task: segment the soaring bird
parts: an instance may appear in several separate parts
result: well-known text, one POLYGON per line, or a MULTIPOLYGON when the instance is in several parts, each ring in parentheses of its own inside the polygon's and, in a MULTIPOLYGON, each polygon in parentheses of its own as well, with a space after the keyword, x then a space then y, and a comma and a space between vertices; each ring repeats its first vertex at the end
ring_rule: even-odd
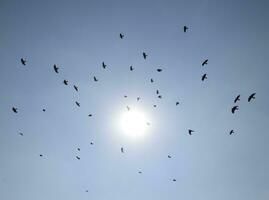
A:
POLYGON ((130 107, 128 106, 126 107, 129 112, 130 108, 130 107))
POLYGON ((124 98, 127 98, 127 95, 124 95, 124 98))
POLYGON ((97 83, 98 80, 94 75, 94 81, 96 81, 97 83))
POLYGON ((58 73, 60 72, 58 71, 59 69, 59 67, 55 66, 57 65, 55 63, 53 66, 55 72, 58 73))
POLYGON ((73 86, 76 91, 78 91, 78 87, 75 85, 73 86))
POLYGON ((144 52, 143 53, 143 57, 145 60, 148 55, 144 52))
POLYGON ((63 83, 66 85, 68 85, 68 80, 64 80, 63 83))
POLYGON ((12 111, 15 113, 18 113, 18 108, 12 107, 12 111))
POLYGON ((43 157, 43 154, 38 155, 41 157, 43 157))
POLYGON ((179 102, 176 102, 176 106, 179 105, 179 102))
POLYGON ((151 78, 150 80, 152 84, 154 82, 155 81, 151 78))
POLYGON ((102 67, 105 69, 107 65, 103 62, 102 63, 102 67))
POLYGON ((137 97, 137 101, 138 101, 142 98, 139 97, 137 97))
POLYGON ((157 71, 158 72, 162 72, 162 69, 158 68, 157 71))
POLYGON ((21 58, 20 60, 23 66, 24 65, 25 66, 27 61, 26 60, 26 59, 21 58))
POLYGON ((124 153, 124 150, 122 146, 121 149, 121 153, 124 153))
POLYGON ((186 26, 185 27, 184 25, 183 30, 185 33, 188 29, 188 27, 186 26))
POLYGON ((240 109, 239 108, 238 106, 234 106, 231 108, 231 112, 234 114, 236 110, 240 109))
POLYGON ((150 123, 149 122, 145 123, 149 126, 150 126, 150 123))
POLYGON ((256 99, 255 98, 256 93, 251 94, 248 98, 248 101, 249 103, 252 99, 256 99))
POLYGON ((231 136, 234 132, 234 130, 231 130, 229 133, 231 136))
POLYGON ((88 193, 88 190, 87 190, 84 192, 88 193))
POLYGON ((130 71, 133 71, 134 68, 131 66, 130 67, 130 71))
POLYGON ((159 94, 159 90, 156 90, 156 94, 159 94))
POLYGON ((162 96, 163 95, 158 95, 158 99, 159 97, 161 100, 162 96))
POLYGON ((234 99, 234 103, 237 103, 235 102, 240 101, 240 95, 239 95, 234 99))
POLYGON ((77 148, 78 151, 80 151, 80 148, 77 148))
POLYGON ((76 101, 77 102, 75 102, 78 107, 80 107, 80 103, 76 101))
POLYGON ((158 106, 154 104, 153 106, 156 107, 158 106))
POLYGON ((124 36, 121 32, 120 35, 119 35, 122 40, 124 36))
POLYGON ((92 117, 92 114, 89 114, 88 117, 92 117))
POLYGON ((193 135, 191 134, 195 131, 190 129, 188 131, 189 135, 193 135))
POLYGON ((169 156, 168 154, 168 158, 171 158, 170 154, 169 156))
POLYGON ((201 79, 203 82, 206 78, 207 80, 207 74, 204 74, 201 79))
POLYGON ((23 136, 23 133, 21 132, 19 132, 19 135, 23 136))
POLYGON ((43 112, 47 111, 45 110, 47 109, 42 109, 43 112))
POLYGON ((89 143, 92 145, 95 143, 91 142, 89 143))
POLYGON ((176 179, 173 179, 174 182, 176 182, 176 179))
POLYGON ((203 61, 202 66, 206 65, 207 63, 208 65, 208 59, 207 59, 203 61))
POLYGON ((80 157, 76 156, 77 159, 80 160, 80 157))
POLYGON ((142 172, 140 171, 137 173, 142 174, 142 172))

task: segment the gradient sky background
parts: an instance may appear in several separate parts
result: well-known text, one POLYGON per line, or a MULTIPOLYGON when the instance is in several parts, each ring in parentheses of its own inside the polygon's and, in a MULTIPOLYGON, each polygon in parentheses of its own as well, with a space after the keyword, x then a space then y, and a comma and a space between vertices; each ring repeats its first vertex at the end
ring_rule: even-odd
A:
POLYGON ((269 68, 268 64, 269 52, 269 1, 233 0, 222 1, 202 0, 168 1, 164 0, 148 1, 19 1, 0 0, 0 171, 0 200, 62 200, 85 199, 105 200, 109 199, 146 200, 182 199, 187 200, 254 200, 267 200, 269 196, 269 104, 269 68), (145 137, 135 140, 123 134, 118 126, 119 116, 126 111, 126 105, 143 110, 149 117, 151 124, 145 137), (230 112, 234 98, 240 93, 239 111, 234 115, 230 112), (247 99, 252 92, 257 92, 255 101, 248 103, 247 99), (53 70, 53 64, 60 65, 60 73, 56 74, 53 70), (27 66, 21 66, 20 57, 28 59, 27 66), (208 73, 208 81, 201 82, 202 73, 208 73), (160 89, 163 99, 156 98, 155 90, 160 89), (18 107, 20 113, 16 114, 10 110, 13 106, 18 107), (205 58, 209 59, 208 65, 202 67, 201 63, 205 58), (190 28, 186 34, 182 29, 185 24, 190 28), (189 128, 196 132, 190 137, 187 132, 189 128), (72 88, 74 83, 80 88, 78 93, 72 88), (157 73, 155 68, 163 67, 163 73, 157 73), (145 61, 142 56, 143 51, 147 52, 148 57, 145 61), (119 37, 120 31, 126 35, 122 41, 119 37), (70 84, 66 86, 61 82, 67 78, 70 84), (107 70, 103 69, 101 65, 103 61, 107 64, 107 70), (234 129, 236 134, 229 136, 229 130, 234 129), (136 69, 132 72, 128 71, 131 64, 136 69), (121 154, 120 149, 123 145, 126 154, 121 154), (75 105, 75 101, 82 103, 80 108, 75 105), (93 81, 92 76, 97 76, 98 82, 93 81), (154 78, 155 82, 150 84, 150 78, 154 78), (141 96, 141 101, 136 101, 137 96, 141 96), (24 137, 19 136, 19 132, 24 132, 24 137), (180 102, 180 106, 175 106, 176 101, 180 102), (81 156, 80 162, 74 157, 81 156), (87 117, 89 113, 93 114, 92 118, 87 117), (173 159, 166 158, 169 153, 173 159), (47 110, 44 114, 42 108, 47 110), (126 94, 128 98, 122 98, 126 94))

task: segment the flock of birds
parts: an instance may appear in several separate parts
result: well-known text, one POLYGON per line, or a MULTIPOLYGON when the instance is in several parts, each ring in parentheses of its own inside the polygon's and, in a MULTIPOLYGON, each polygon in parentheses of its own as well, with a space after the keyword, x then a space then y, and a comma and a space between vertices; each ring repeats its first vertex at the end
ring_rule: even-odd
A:
MULTIPOLYGON (((237 104, 241 99, 240 100, 241 95, 239 95, 235 97, 234 102, 236 105, 232 106, 231 111, 232 114, 235 114, 236 111, 239 110, 239 106, 237 104)), ((255 97, 256 93, 252 93, 248 98, 248 102, 250 102, 255 99, 255 97)), ((53 70, 58 74, 59 72, 59 68, 55 63, 53 66, 53 70)), ((26 66, 27 61, 24 57, 20 59, 22 65, 26 66)), ((201 80, 201 81, 205 81, 208 78, 206 73, 202 75, 201 80)), ((142 52, 142 58, 146 60, 148 56, 146 52, 142 52)), ((15 107, 12 107, 12 111, 15 113, 18 113, 19 108, 15 107)), ((157 98, 162 98, 162 96, 159 91, 160 90, 156 90, 157 98)), ((183 26, 183 32, 185 33, 187 32, 189 28, 187 26, 183 26)), ((200 65, 204 66, 208 64, 208 59, 206 59, 200 65)), ((191 129, 188 129, 188 135, 192 135, 195 131, 191 129)), ((74 85, 73 86, 74 90, 78 92, 79 91, 78 86, 74 85)), ((106 70, 107 65, 103 62, 102 63, 102 68, 106 70)), ((68 80, 63 80, 63 85, 67 85, 69 84, 68 80)), ((124 39, 124 35, 125 34, 121 33, 119 35, 120 39, 124 39)), ((130 66, 128 70, 133 71, 134 70, 134 66, 130 66)), ((98 80, 96 76, 93 76, 93 79, 96 83, 98 80)), ((229 134, 231 135, 234 134, 234 130, 230 130, 229 134)), ((162 72, 162 68, 158 68, 156 72, 162 72)), ((120 150, 122 152, 120 153, 125 153, 124 149, 122 146, 120 150)), ((80 107, 80 103, 76 101, 75 104, 79 107, 80 107)), ((151 84, 152 82, 153 84, 154 80, 152 77, 150 80, 151 84)), ((130 106, 126 106, 128 112, 130 110, 130 106)), ((82 159, 78 156, 76 156, 76 159, 78 160, 82 159)), ((175 104, 177 107, 179 104, 178 100, 175 104)), ((170 155, 168 155, 168 158, 170 159, 173 157, 170 155)), ((142 98, 138 97, 137 97, 137 101, 138 101, 142 98)), ((23 136, 23 132, 18 133, 22 136, 23 136)), ((142 174, 142 171, 138 171, 139 174, 142 174)), ((46 108, 41 111, 46 112, 46 108)), ((87 116, 92 117, 92 113, 87 116)), ((38 156, 43 157, 43 153, 38 156)), ((127 98, 127 95, 124 95, 124 98, 127 98)), ((80 148, 77 148, 77 151, 80 151, 80 148)), ((147 121, 147 125, 150 125, 149 121, 148 123, 147 121)), ((92 145, 95 143, 91 142, 90 144, 92 145)), ((176 179, 172 179, 172 181, 176 181, 176 179)), ((152 105, 155 107, 158 105, 152 105)), ((88 192, 88 190, 85 191, 88 192)))

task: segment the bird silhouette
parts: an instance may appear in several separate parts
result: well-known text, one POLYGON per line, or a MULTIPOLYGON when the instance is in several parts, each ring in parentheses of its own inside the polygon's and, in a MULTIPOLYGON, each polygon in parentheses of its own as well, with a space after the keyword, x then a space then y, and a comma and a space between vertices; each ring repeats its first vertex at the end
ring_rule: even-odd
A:
POLYGON ((179 102, 176 102, 176 106, 179 105, 179 102))
POLYGON ((170 154, 169 156, 168 154, 168 158, 171 158, 170 154))
POLYGON ((174 182, 176 182, 176 179, 173 179, 174 182))
POLYGON ((119 35, 122 40, 124 36, 121 32, 120 35, 119 35))
POLYGON ((158 95, 158 99, 159 97, 161 100, 162 96, 163 95, 158 95))
POLYGON ((21 132, 19 132, 19 135, 23 136, 23 133, 21 132))
POLYGON ((208 59, 207 59, 203 61, 202 66, 209 64, 208 63, 208 59))
POLYGON ((121 149, 121 153, 124 153, 124 150, 122 146, 121 149))
POLYGON ((78 151, 80 151, 80 148, 77 148, 78 151))
POLYGON ((248 98, 248 101, 249 103, 252 99, 256 99, 255 98, 256 93, 251 94, 248 98))
POLYGON ((229 133, 231 136, 234 132, 234 130, 231 130, 229 133))
POLYGON ((43 157, 43 154, 38 155, 41 157, 43 157))
POLYGON ((26 60, 26 59, 21 58, 20 60, 23 66, 24 65, 25 66, 27 61, 26 60))
POLYGON ((75 85, 73 86, 76 91, 78 91, 78 87, 75 85))
POLYGON ((92 145, 95 143, 91 142, 89 143, 92 145))
POLYGON ((143 58, 146 59, 148 55, 144 52, 143 53, 143 58))
POLYGON ((188 131, 189 135, 193 135, 191 134, 195 131, 190 129, 188 131))
POLYGON ((156 94, 159 94, 159 90, 156 90, 156 94))
POLYGON ((150 80, 152 84, 154 82, 155 81, 151 78, 150 80))
POLYGON ((68 80, 64 80, 63 83, 66 85, 68 85, 68 80))
POLYGON ((88 117, 92 117, 92 114, 89 114, 88 117))
POLYGON ((131 65, 130 67, 130 71, 133 71, 134 69, 131 65))
POLYGON ((240 101, 240 95, 239 95, 234 99, 234 103, 237 103, 235 102, 240 101))
POLYGON ((47 109, 42 109, 43 112, 47 111, 45 110, 47 109))
POLYGON ((59 67, 55 66, 57 65, 55 63, 53 66, 55 72, 58 73, 60 72, 58 71, 59 69, 59 67))
POLYGON ((15 113, 18 113, 18 108, 12 107, 12 111, 15 113))
POLYGON ((239 108, 238 106, 234 106, 231 108, 231 112, 234 114, 236 110, 240 109, 239 108))
POLYGON ((78 107, 80 107, 80 103, 76 101, 77 102, 75 102, 78 107))
POLYGON ((162 69, 158 68, 157 71, 158 72, 162 72, 162 69))
POLYGON ((142 98, 139 97, 137 97, 137 101, 138 101, 142 98))
POLYGON ((80 157, 78 156, 76 156, 77 160, 80 160, 80 157))
POLYGON ((97 82, 98 80, 94 75, 94 81, 97 82))
POLYGON ((124 95, 124 98, 127 98, 127 95, 124 95))
POLYGON ((102 63, 102 67, 105 69, 107 65, 103 62, 102 63))
POLYGON ((126 107, 129 112, 130 108, 130 107, 128 106, 126 107))
POLYGON ((142 174, 142 172, 140 171, 137 173, 142 174))
POLYGON ((189 29, 187 28, 189 27, 185 26, 183 28, 184 33, 189 29))
POLYGON ((158 106, 154 104, 153 106, 156 107, 158 106))
POLYGON ((150 126, 150 123, 149 122, 145 123, 149 126, 150 126))
POLYGON ((206 78, 207 80, 207 74, 204 74, 201 79, 203 82, 206 78))
POLYGON ((87 190, 84 192, 88 193, 88 190, 87 190))

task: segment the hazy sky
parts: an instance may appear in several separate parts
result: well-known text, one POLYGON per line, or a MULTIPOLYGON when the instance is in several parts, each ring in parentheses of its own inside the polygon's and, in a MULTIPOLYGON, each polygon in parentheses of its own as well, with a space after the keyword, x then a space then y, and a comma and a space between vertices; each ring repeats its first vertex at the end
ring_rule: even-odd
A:
POLYGON ((22 1, 0 0, 0 200, 72 200, 76 199, 115 200, 160 200, 173 199, 196 200, 269 200, 269 106, 269 63, 269 1, 235 0, 200 0, 170 1, 164 0, 136 1, 74 1, 22 1), (118 124, 120 114, 126 111, 127 104, 132 108, 138 108, 146 114, 151 124, 144 137, 135 140, 122 133, 118 124), (241 93, 238 111, 234 115, 230 112, 234 98, 241 93), (247 98, 253 92, 257 92, 255 101, 248 103, 247 98), (27 58, 27 66, 21 66, 20 57, 27 58), (58 75, 53 70, 53 64, 57 64, 60 68, 58 75), (157 88, 164 98, 159 100, 155 94, 157 88), (208 80, 201 82, 201 75, 208 73, 208 80), (203 59, 209 59, 208 65, 201 67, 203 59), (18 115, 11 111, 12 106, 18 107, 18 115), (183 25, 190 27, 187 33, 183 33, 183 25), (142 56, 143 50, 149 55, 145 61, 142 56), (68 87, 62 83, 64 79, 70 80, 68 87), (188 135, 188 129, 196 130, 192 136, 188 135), (107 69, 103 69, 101 65, 103 61, 107 64, 107 69), (123 41, 118 37, 121 32, 125 35, 123 41), (124 155, 119 151, 122 146, 126 149, 124 155), (160 74, 155 70, 160 67, 164 70, 160 74), (74 84, 80 88, 78 93, 73 88, 74 84), (130 64, 134 67, 134 72, 129 71, 130 64), (99 78, 98 82, 93 82, 93 76, 99 78), (235 134, 229 135, 230 129, 234 129, 235 134), (81 107, 75 106, 75 101, 80 102, 81 107), (150 78, 154 78, 155 82, 150 84, 150 78), (80 156, 82 160, 77 160, 75 156, 80 156), (141 101, 135 101, 140 95, 141 101), (18 132, 23 132, 24 136, 20 136, 18 132), (175 101, 181 102, 177 107, 175 101), (88 113, 94 114, 90 119, 88 113))

